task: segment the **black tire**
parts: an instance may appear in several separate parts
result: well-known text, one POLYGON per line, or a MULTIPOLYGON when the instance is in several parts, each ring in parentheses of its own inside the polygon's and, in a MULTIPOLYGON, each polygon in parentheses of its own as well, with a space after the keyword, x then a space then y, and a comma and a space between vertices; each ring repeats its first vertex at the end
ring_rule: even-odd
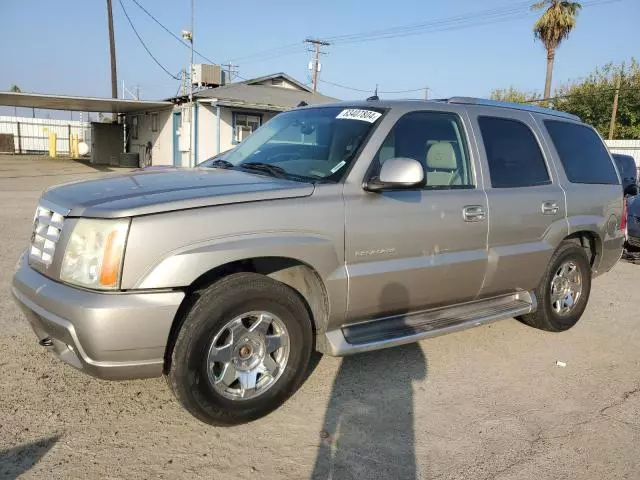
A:
POLYGON ((253 273, 237 273, 228 276, 197 293, 198 297, 187 314, 178 334, 173 348, 167 380, 178 400, 195 417, 208 424, 222 426, 239 424, 263 417, 283 404, 299 387, 306 375, 313 346, 312 324, 307 308, 297 293, 289 287, 268 277, 253 273), (236 316, 255 310, 265 310, 277 315, 285 325, 289 335, 289 357, 283 372, 273 385, 256 398, 237 400, 227 398, 212 388, 206 369, 207 351, 212 340, 225 324, 236 316))
POLYGON ((545 331, 558 332, 567 330, 574 326, 581 317, 587 305, 590 293, 591 283, 591 267, 584 248, 573 242, 565 241, 560 245, 551 258, 541 281, 535 292, 538 305, 536 312, 519 317, 523 322, 531 326, 545 331), (568 260, 572 261, 580 271, 582 282, 582 292, 572 310, 567 315, 560 315, 553 310, 551 299, 551 283, 556 271, 568 260))

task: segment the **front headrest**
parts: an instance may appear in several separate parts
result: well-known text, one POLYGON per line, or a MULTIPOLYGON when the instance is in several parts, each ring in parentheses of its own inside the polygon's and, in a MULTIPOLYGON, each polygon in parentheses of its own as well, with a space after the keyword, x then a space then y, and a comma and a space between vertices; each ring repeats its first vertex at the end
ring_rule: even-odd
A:
POLYGON ((426 160, 426 167, 429 169, 440 169, 453 170, 457 169, 457 163, 454 149, 450 142, 441 141, 443 142, 436 142, 429 147, 426 160))

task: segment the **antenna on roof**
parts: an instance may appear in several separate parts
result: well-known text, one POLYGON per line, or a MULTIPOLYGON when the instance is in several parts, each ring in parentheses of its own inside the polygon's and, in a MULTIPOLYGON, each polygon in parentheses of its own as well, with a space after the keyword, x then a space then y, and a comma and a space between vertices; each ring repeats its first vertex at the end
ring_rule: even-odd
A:
POLYGON ((369 101, 377 101, 379 100, 378 91, 378 84, 376 84, 374 95, 367 98, 366 100, 369 101))

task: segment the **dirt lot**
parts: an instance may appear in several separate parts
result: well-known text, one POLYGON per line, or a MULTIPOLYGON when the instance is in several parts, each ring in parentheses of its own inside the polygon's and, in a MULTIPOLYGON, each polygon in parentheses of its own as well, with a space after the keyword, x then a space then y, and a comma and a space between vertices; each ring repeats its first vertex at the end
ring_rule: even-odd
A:
POLYGON ((213 428, 197 422, 180 408, 162 379, 113 383, 93 379, 61 363, 41 348, 10 297, 10 281, 16 259, 28 241, 34 208, 41 191, 49 185, 104 174, 84 165, 68 161, 0 157, 0 367, 0 478, 240 478, 361 478, 581 479, 640 478, 640 329, 636 296, 640 290, 640 266, 624 263, 594 282, 590 304, 580 324, 564 334, 545 333, 509 320, 409 346, 342 359, 324 357, 301 390, 278 411, 253 424, 232 428, 213 428), (555 366, 557 359, 566 363, 566 367, 555 366))

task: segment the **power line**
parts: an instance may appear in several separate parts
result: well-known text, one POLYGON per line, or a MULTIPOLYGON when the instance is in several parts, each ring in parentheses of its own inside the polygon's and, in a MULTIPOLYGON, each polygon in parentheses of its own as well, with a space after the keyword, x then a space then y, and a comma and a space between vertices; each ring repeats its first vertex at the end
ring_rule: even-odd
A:
MULTIPOLYGON (((491 24, 539 15, 529 10, 530 0, 517 2, 506 7, 501 7, 425 22, 375 30, 330 37, 326 38, 333 43, 340 45, 387 39, 466 28, 491 24)), ((582 3, 584 7, 604 5, 617 2, 622 0, 588 0, 582 3)))
MULTIPOLYGON (((185 47, 191 49, 191 45, 175 34, 152 14, 142 5, 136 0, 130 0, 134 3, 148 16, 157 24, 185 47)), ((218 63, 202 54, 194 49, 193 52, 202 58, 212 64, 216 64, 218 63)), ((122 4, 122 0, 118 0, 121 2, 122 4)))
MULTIPOLYGON (((374 89, 363 89, 352 87, 321 79, 317 79, 321 82, 324 83, 341 88, 354 91, 365 93, 371 93, 374 89)), ((409 89, 405 90, 389 91, 378 91, 379 94, 394 94, 409 93, 421 91, 424 91, 426 87, 420 87, 422 88, 409 89)))
MULTIPOLYGON (((616 91, 616 87, 609 87, 607 88, 597 90, 599 91, 589 92, 576 92, 567 94, 559 95, 554 96, 549 98, 545 98, 533 99, 525 100, 524 103, 538 103, 573 97, 579 97, 586 96, 590 97, 597 96, 602 96, 603 94, 616 91)), ((640 87, 626 87, 622 86, 620 89, 620 96, 623 96, 623 92, 634 91, 640 91, 640 87)))
POLYGON ((153 55, 145 43, 136 29, 124 6, 122 0, 118 0, 128 21, 135 34, 145 50, 154 61, 163 71, 176 80, 180 80, 180 78, 173 74, 166 68, 162 65, 158 59, 153 55))
POLYGON ((254 53, 232 58, 228 61, 235 61, 248 59, 256 57, 270 56, 274 54, 278 55, 283 54, 295 53, 293 49, 297 50, 301 46, 301 42, 296 42, 273 48, 261 51, 254 53))

